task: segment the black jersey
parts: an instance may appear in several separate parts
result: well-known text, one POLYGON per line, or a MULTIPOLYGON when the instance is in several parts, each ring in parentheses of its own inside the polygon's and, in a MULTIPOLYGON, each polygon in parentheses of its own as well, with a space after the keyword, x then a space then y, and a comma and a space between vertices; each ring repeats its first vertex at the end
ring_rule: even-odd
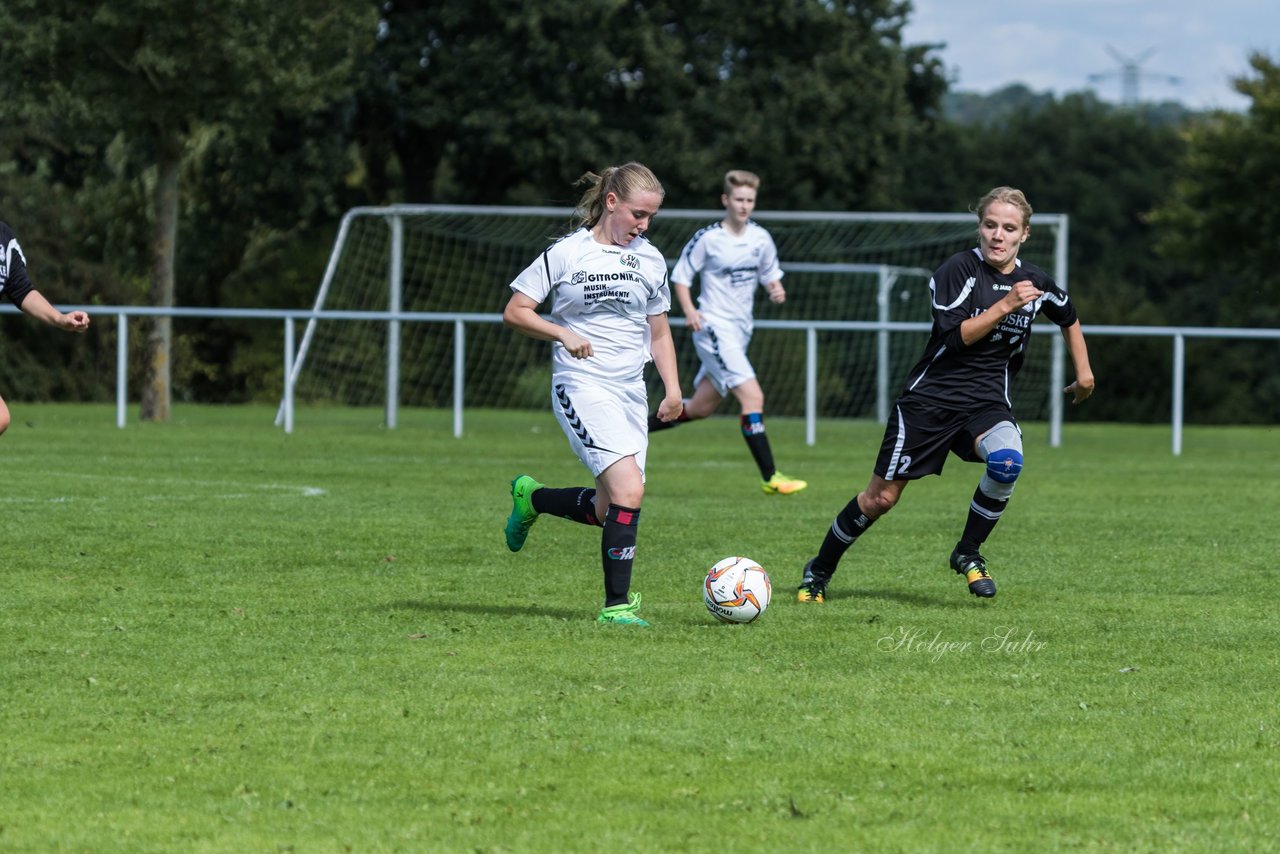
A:
POLYGON ((24 298, 33 288, 27 274, 25 260, 15 233, 8 224, 0 221, 0 292, 14 304, 20 306, 24 298))
POLYGON ((1011 408, 1011 384, 1022 363, 1033 320, 1041 312, 1062 328, 1077 322, 1076 311, 1067 294, 1039 267, 1019 260, 1012 273, 1003 274, 985 262, 977 248, 952 255, 935 272, 929 284, 932 299, 933 327, 924 353, 909 374, 902 394, 948 409, 967 410, 995 404, 1011 408), (981 314, 1004 297, 1017 281, 1030 280, 1044 295, 1003 319, 990 334, 966 347, 959 328, 964 320, 981 314))

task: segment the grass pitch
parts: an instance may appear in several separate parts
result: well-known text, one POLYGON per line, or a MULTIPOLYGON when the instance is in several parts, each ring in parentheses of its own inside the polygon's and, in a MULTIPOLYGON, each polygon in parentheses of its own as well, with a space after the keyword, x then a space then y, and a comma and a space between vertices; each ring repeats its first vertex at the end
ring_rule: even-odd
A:
POLYGON ((109 407, 18 405, 0 448, 4 529, 0 544, 0 851, 788 851, 1275 850, 1280 826, 1276 676, 1280 471, 1276 429, 1188 429, 1182 457, 1170 456, 1168 428, 1068 424, 1062 448, 1049 449, 1041 426, 1027 425, 1027 470, 986 552, 1001 591, 995 601, 976 601, 946 564, 980 471, 953 458, 943 476, 912 484, 898 508, 847 555, 821 608, 794 604, 793 588, 835 513, 867 479, 881 433, 874 423, 823 423, 811 449, 798 422, 769 422, 779 465, 812 484, 796 497, 763 496, 734 419, 714 419, 653 436, 635 576, 651 630, 596 626, 601 594, 597 531, 554 518, 540 518, 519 555, 502 545, 510 477, 522 471, 559 487, 588 483, 549 414, 468 412, 464 439, 452 439, 448 412, 405 412, 397 431, 380 430, 376 412, 302 411, 294 436, 282 435, 267 408, 177 408, 172 424, 116 427, 109 407), (730 553, 750 556, 771 571, 776 599, 757 624, 722 626, 703 610, 697 587, 707 566, 730 553))

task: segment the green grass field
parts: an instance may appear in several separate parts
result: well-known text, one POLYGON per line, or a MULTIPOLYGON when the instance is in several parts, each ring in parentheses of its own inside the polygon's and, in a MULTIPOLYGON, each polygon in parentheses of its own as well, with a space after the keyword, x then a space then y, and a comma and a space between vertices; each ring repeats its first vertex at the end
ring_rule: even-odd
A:
POLYGON ((811 449, 798 422, 769 423, 779 464, 812 485, 794 497, 764 497, 733 419, 716 419, 653 436, 634 587, 643 593, 649 630, 600 626, 599 531, 554 518, 540 519, 519 555, 502 545, 510 477, 523 470, 554 486, 588 482, 549 413, 468 412, 466 438, 451 438, 449 412, 405 412, 397 431, 379 429, 377 412, 301 411, 294 436, 274 429, 269 408, 176 408, 173 423, 115 426, 110 407, 17 404, 0 448, 0 563, 0 851, 762 851, 1276 851, 1280 834, 1277 577, 1280 429, 1188 429, 1182 457, 1170 455, 1168 428, 1068 424, 1061 449, 1049 449, 1042 425, 1027 425, 1027 472, 986 551, 1001 594, 979 602, 945 565, 980 470, 953 459, 943 477, 922 481, 844 560, 825 607, 795 605, 793 588, 835 513, 867 479, 881 433, 874 423, 823 423, 811 449), (704 611, 697 588, 706 567, 727 554, 748 554, 772 572, 776 599, 755 625, 719 625, 704 611))

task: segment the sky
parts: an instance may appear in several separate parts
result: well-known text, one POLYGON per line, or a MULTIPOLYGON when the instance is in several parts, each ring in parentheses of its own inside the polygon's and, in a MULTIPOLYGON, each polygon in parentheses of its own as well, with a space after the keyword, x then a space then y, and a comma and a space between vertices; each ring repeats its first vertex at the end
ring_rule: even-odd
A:
POLYGON ((1246 109, 1250 101, 1233 90, 1230 79, 1246 74, 1249 51, 1260 50, 1280 61, 1280 0, 1024 0, 1018 3, 991 3, 972 0, 912 0, 913 9, 903 35, 906 44, 947 43, 937 54, 942 60, 954 91, 988 93, 1019 81, 1037 92, 1051 91, 1056 95, 1091 89, 1104 101, 1119 103, 1123 101, 1126 64, 1140 101, 1179 101, 1192 109, 1246 109))

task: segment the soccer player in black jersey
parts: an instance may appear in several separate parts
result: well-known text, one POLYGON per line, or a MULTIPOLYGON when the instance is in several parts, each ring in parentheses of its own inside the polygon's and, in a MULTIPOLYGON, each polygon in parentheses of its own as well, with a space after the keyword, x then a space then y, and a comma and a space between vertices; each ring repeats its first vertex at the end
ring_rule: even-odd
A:
MULTIPOLYGON (((27 272, 25 258, 14 231, 7 223, 0 221, 0 292, 25 313, 53 326, 73 332, 84 332, 89 326, 89 317, 84 311, 61 312, 50 304, 31 283, 27 272)), ((10 422, 10 413, 4 400, 0 396, 0 435, 6 430, 10 422)))
POLYGON ((824 603, 826 588, 844 553, 874 522, 894 507, 909 481, 940 472, 950 452, 965 461, 983 463, 985 470, 972 499, 963 532, 949 558, 950 568, 966 578, 969 591, 978 597, 993 598, 997 589, 980 549, 1003 513, 1023 465, 1021 432, 1011 411, 1010 386, 1022 362, 1033 319, 1041 312, 1060 327, 1075 368, 1076 379, 1065 390, 1077 405, 1093 394, 1094 378, 1076 311, 1066 292, 1041 269, 1018 259, 1018 251, 1029 235, 1031 208, 1021 190, 998 186, 978 202, 978 247, 952 255, 936 270, 930 282, 934 325, 925 352, 910 372, 889 419, 870 484, 841 510, 831 525, 816 556, 805 563, 798 602, 824 603))

